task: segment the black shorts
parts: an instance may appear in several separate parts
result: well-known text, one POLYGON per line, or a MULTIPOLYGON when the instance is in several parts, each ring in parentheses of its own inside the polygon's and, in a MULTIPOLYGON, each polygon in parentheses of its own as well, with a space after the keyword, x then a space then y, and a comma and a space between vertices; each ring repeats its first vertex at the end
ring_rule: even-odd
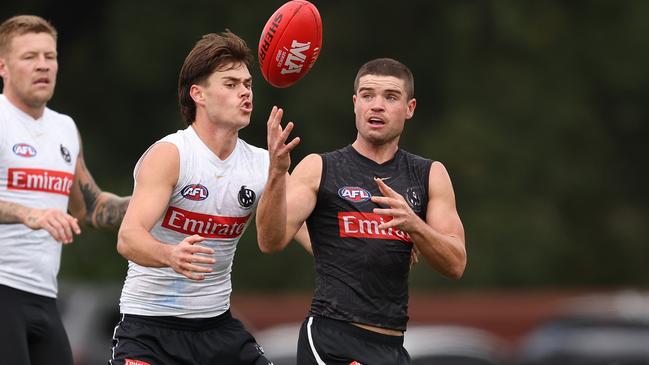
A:
POLYGON ((112 344, 112 355, 109 364, 114 365, 236 365, 242 364, 259 365, 273 365, 263 356, 263 351, 251 334, 246 330, 241 322, 231 316, 230 310, 219 316, 201 319, 186 319, 175 317, 158 317, 123 314, 121 320, 115 328, 112 344))
POLYGON ((403 337, 386 335, 366 330, 342 321, 319 317, 308 317, 301 326, 298 343, 297 358, 297 364, 336 365, 401 365, 410 364, 410 356, 403 346, 403 337))
POLYGON ((62 323, 55 299, 34 294, 6 286, 0 284, 0 363, 4 364, 59 365, 72 365, 73 361, 69 342, 62 323))

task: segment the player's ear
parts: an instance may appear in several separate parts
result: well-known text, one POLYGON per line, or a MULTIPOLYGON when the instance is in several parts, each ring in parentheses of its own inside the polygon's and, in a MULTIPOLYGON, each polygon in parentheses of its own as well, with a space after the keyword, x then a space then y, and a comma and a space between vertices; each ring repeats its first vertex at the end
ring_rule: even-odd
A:
POLYGON ((413 98, 409 100, 407 104, 406 119, 411 119, 414 114, 414 113, 416 106, 416 100, 417 99, 413 98))
POLYGON ((197 103, 203 104, 205 99, 203 89, 200 85, 193 84, 190 88, 189 94, 192 99, 197 103))
POLYGON ((6 63, 4 58, 2 57, 0 57, 0 78, 1 76, 4 80, 6 73, 6 63))

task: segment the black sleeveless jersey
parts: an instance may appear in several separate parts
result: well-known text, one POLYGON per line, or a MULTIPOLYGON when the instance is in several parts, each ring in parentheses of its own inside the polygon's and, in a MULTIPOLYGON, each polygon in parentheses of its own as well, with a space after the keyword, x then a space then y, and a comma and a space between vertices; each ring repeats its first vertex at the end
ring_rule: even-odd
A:
POLYGON ((431 161, 399 149, 392 160, 379 164, 361 155, 350 145, 339 150, 322 154, 323 169, 315 209, 306 221, 312 243, 316 272, 316 286, 310 314, 346 321, 405 331, 408 319, 408 281, 412 243, 408 234, 395 228, 379 230, 377 225, 392 218, 372 213, 373 209, 380 206, 370 200, 371 196, 381 195, 375 177, 382 178, 385 183, 404 197, 416 214, 425 220, 428 197, 428 183, 431 161))

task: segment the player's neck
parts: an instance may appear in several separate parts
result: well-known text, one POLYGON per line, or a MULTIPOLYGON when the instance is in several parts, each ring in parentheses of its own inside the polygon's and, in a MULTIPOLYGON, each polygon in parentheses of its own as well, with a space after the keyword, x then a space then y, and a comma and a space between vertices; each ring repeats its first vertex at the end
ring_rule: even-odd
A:
POLYGON ((192 127, 202 141, 219 159, 224 160, 230 155, 236 146, 238 138, 238 129, 219 128, 219 127, 211 123, 203 123, 198 120, 192 124, 192 127))
POLYGON ((22 111, 30 116, 36 120, 42 117, 44 110, 46 106, 44 103, 42 105, 34 107, 24 102, 19 98, 12 93, 6 91, 8 90, 3 90, 3 94, 10 103, 18 109, 22 111))
POLYGON ((381 164, 394 158, 395 155, 398 149, 398 139, 384 144, 374 144, 367 141, 361 138, 357 138, 355 142, 351 145, 358 153, 371 160, 379 164, 381 164))

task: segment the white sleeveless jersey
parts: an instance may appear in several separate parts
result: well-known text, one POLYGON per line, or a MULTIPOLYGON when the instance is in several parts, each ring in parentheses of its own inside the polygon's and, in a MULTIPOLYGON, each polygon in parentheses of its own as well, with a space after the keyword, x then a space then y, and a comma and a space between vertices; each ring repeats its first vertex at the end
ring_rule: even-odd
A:
MULTIPOLYGON (((71 118, 46 108, 41 118, 36 120, 10 103, 4 95, 0 95, 0 200, 12 202, 34 208, 56 208, 66 212, 73 182, 76 163, 79 152, 79 141, 77 129, 71 118)), ((0 284, 39 295, 50 297, 57 297, 57 275, 59 270, 62 244, 58 242, 45 230, 33 230, 22 224, 0 224, 0 284)))
MULTIPOLYGON (((229 309, 230 303, 232 264, 237 244, 244 231, 253 219, 253 215, 266 183, 269 160, 267 151, 250 145, 239 138, 233 152, 224 160, 219 159, 201 140, 191 126, 156 142, 169 142, 177 147, 180 158, 179 178, 165 212, 149 232, 159 241, 170 244, 177 244, 187 237, 197 233, 206 239, 200 244, 214 249, 216 262, 211 273, 207 273, 202 281, 191 280, 169 268, 156 268, 144 267, 130 261, 120 300, 121 313, 155 316, 172 316, 184 318, 202 318, 218 316, 229 309)), ((136 174, 142 157, 134 169, 136 174)))

